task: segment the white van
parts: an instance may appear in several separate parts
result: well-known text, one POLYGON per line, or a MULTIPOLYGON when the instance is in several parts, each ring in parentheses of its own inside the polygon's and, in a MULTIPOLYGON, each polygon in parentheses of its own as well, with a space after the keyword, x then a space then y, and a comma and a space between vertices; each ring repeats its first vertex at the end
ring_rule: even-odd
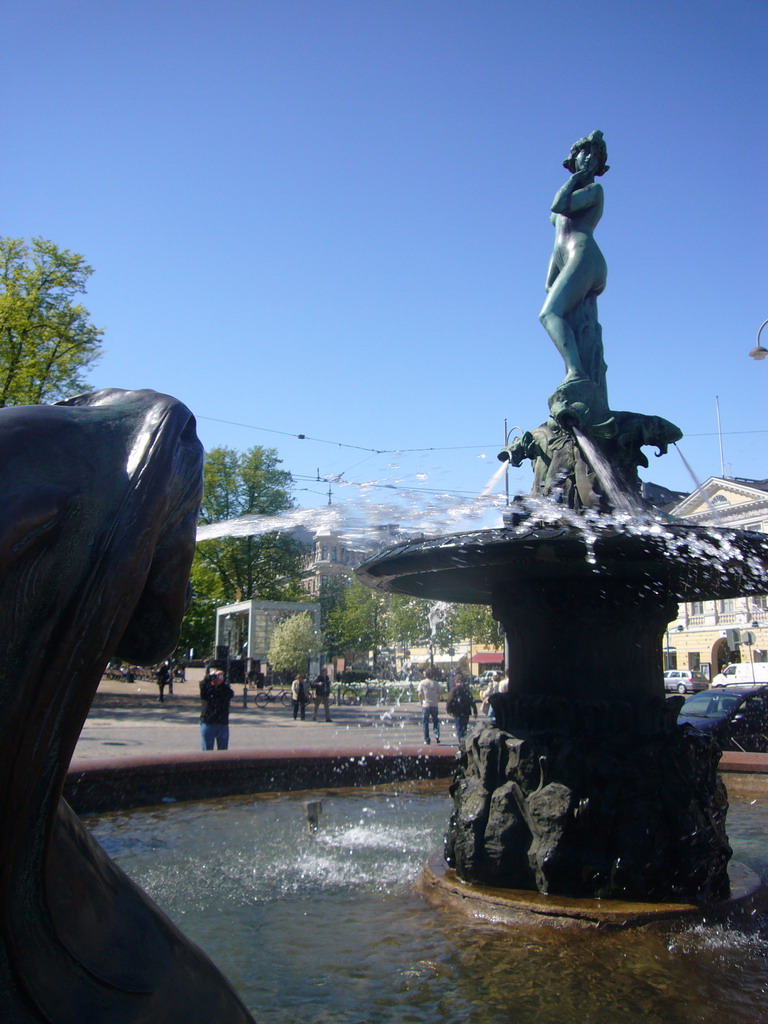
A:
POLYGON ((738 663, 727 666, 722 673, 717 674, 712 681, 711 687, 719 687, 734 684, 768 683, 768 662, 756 662, 754 663, 738 663))

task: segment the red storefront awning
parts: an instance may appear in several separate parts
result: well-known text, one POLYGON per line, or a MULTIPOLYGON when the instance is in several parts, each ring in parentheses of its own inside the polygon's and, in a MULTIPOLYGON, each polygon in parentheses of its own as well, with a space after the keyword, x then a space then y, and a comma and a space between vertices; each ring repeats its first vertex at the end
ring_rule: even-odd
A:
POLYGON ((503 652, 499 653, 490 652, 476 653, 472 657, 473 664, 482 664, 503 665, 504 661, 504 656, 503 652))

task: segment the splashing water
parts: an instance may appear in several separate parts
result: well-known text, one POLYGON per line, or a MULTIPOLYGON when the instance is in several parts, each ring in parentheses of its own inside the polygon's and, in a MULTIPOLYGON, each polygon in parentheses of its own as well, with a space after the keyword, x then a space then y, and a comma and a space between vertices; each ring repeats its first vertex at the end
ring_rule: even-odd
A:
POLYGON ((372 502, 368 496, 372 488, 362 488, 357 501, 316 509, 292 509, 276 515, 251 515, 198 526, 197 542, 227 537, 257 536, 273 532, 286 532, 302 527, 315 533, 324 532, 336 534, 351 544, 364 541, 370 547, 371 532, 385 524, 397 524, 401 534, 411 536, 440 533, 500 524, 505 498, 492 493, 505 469, 503 464, 476 498, 463 499, 449 493, 432 495, 425 500, 423 493, 395 489, 401 502, 372 502))
POLYGON ((582 431, 574 427, 574 431, 579 447, 596 474, 611 504, 618 510, 626 512, 631 512, 637 509, 637 502, 633 500, 632 496, 622 489, 615 477, 612 466, 603 454, 582 431))
MULTIPOLYGON (((701 484, 693 469, 677 444, 674 445, 678 453, 694 484, 694 489, 699 489, 701 484)), ((708 497, 705 497, 706 504, 716 524, 720 524, 724 521, 721 513, 711 502, 708 497)))
POLYGON ((479 496, 482 499, 492 495, 503 478, 509 467, 509 462, 504 461, 500 464, 482 490, 479 496))

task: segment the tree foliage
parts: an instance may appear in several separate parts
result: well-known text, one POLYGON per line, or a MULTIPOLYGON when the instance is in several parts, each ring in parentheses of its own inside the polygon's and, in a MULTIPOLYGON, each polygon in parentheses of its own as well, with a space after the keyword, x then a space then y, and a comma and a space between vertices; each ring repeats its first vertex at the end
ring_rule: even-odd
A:
POLYGON ((85 291, 85 284, 93 271, 83 257, 41 238, 34 238, 28 245, 24 239, 0 238, 0 407, 51 402, 73 395, 85 389, 84 373, 100 356, 102 330, 91 324, 88 310, 74 298, 85 291))
POLYGON ((310 612, 302 612, 288 617, 276 626, 272 635, 268 652, 268 660, 274 669, 296 672, 306 671, 309 657, 319 651, 321 644, 320 634, 316 631, 310 612))
MULTIPOLYGON (((230 537, 202 542, 197 546, 196 565, 209 571, 206 593, 232 602, 256 598, 263 600, 299 600, 307 597, 300 584, 305 553, 301 544, 287 534, 273 530, 256 536, 230 537)), ((274 516, 293 507, 291 474, 279 468, 280 461, 274 449, 256 446, 243 453, 224 447, 213 449, 206 455, 204 495, 200 523, 211 523, 249 515, 274 516)))
POLYGON ((343 653, 349 658, 353 658, 356 653, 366 654, 370 651, 377 652, 387 642, 386 623, 386 599, 384 595, 365 586, 356 579, 350 583, 339 600, 329 613, 326 633, 328 653, 343 653))
MULTIPOLYGON (((301 544, 287 534, 273 529, 257 536, 230 537, 200 542, 197 546, 191 574, 194 598, 183 624, 180 650, 192 648, 206 657, 213 648, 216 606, 246 600, 306 600, 306 593, 301 584, 305 553, 301 544)), ((280 468, 281 463, 274 449, 257 446, 241 453, 226 447, 215 448, 206 454, 204 493, 200 523, 211 523, 247 515, 276 516, 293 507, 291 474, 280 468)))
POLYGON ((455 629, 462 638, 478 645, 498 646, 502 643, 499 631, 499 626, 492 616, 490 607, 484 605, 462 604, 456 606, 455 629))
POLYGON ((389 643, 405 649, 426 644, 430 633, 430 627, 428 617, 429 603, 423 599, 393 594, 388 603, 386 618, 386 632, 389 643))

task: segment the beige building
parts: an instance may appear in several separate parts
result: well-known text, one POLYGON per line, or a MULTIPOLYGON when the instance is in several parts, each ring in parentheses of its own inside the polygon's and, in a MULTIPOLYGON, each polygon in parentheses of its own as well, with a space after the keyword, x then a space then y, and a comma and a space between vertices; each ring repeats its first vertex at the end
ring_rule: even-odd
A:
POLYGON ((315 599, 319 594, 322 586, 336 577, 351 581, 354 569, 368 557, 382 548, 395 543, 399 536, 399 528, 393 525, 371 527, 366 538, 355 541, 351 541, 337 534, 326 532, 315 533, 312 549, 306 559, 304 584, 309 595, 315 599))
MULTIPOLYGON (((762 595, 711 601, 680 602, 677 620, 670 624, 665 637, 665 667, 697 669, 712 677, 727 664, 736 661, 747 663, 768 660, 768 597, 762 595)), ((711 477, 693 492, 668 510, 673 518, 680 518, 695 524, 739 528, 768 533, 768 480, 711 477)))

